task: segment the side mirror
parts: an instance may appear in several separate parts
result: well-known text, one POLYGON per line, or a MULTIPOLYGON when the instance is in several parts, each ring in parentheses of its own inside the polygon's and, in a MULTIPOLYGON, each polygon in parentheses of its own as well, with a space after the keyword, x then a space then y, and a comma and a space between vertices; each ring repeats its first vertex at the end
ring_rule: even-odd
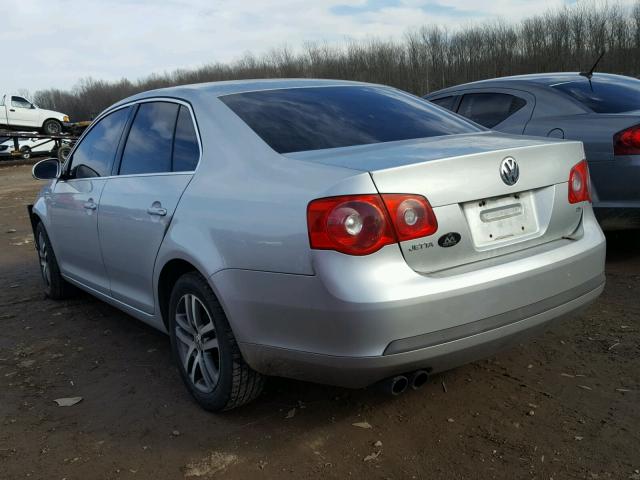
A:
POLYGON ((47 158, 49 159, 42 160, 35 164, 32 169, 32 175, 35 179, 40 180, 51 180, 59 177, 61 173, 61 165, 57 158, 47 158))

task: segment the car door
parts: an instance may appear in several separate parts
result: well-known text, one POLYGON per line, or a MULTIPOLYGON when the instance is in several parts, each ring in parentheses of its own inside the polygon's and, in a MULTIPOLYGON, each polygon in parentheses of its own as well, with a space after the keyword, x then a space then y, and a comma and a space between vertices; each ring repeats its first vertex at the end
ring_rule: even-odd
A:
POLYGON ((123 149, 117 175, 109 179, 102 194, 98 223, 103 257, 110 280, 112 297, 146 313, 154 313, 154 296, 152 280, 156 256, 182 193, 190 181, 200 156, 200 148, 193 116, 188 105, 172 101, 148 101, 139 104, 123 149))
POLYGON ((115 111, 97 121, 78 143, 65 167, 63 176, 53 184, 47 207, 51 221, 49 232, 61 271, 66 276, 101 293, 109 294, 109 282, 101 255, 98 233, 98 217, 100 213, 100 198, 107 179, 111 173, 121 137, 129 117, 131 108, 127 107, 115 111))
POLYGON ((25 98, 18 96, 11 96, 7 110, 8 124, 12 126, 23 126, 40 127, 39 121, 40 119, 38 110, 25 98))
POLYGON ((514 89, 505 89, 495 88, 493 89, 472 89, 464 91, 456 110, 458 114, 490 129, 515 134, 523 134, 527 124, 531 118, 535 105, 535 97, 527 92, 514 89))

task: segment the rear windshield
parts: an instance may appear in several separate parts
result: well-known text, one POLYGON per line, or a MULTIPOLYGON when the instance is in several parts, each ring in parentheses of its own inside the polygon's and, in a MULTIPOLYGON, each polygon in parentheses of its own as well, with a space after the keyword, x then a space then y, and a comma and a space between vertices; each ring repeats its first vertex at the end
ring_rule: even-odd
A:
POLYGON ((562 91, 592 110, 597 113, 619 113, 640 110, 640 80, 624 77, 592 77, 591 85, 586 78, 573 82, 561 83, 552 86, 555 88, 562 91))
POLYGON ((370 86, 337 86, 333 87, 313 87, 250 92, 223 96, 221 100, 278 153, 285 153, 351 146, 481 131, 480 129, 463 119, 433 106, 425 100, 389 88, 370 86))

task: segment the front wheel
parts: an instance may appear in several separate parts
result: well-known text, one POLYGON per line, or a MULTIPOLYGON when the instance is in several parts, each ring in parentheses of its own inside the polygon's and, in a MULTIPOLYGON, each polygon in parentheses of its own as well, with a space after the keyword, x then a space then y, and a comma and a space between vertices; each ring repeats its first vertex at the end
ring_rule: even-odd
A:
POLYGON ((51 135, 58 135, 62 133, 62 125, 59 121, 52 119, 48 119, 43 123, 42 130, 44 134, 51 135))
POLYGON ((39 222, 36 228, 36 244, 38 252, 40 269, 44 284, 44 288, 46 296, 57 301, 68 297, 72 291, 72 287, 62 276, 60 272, 56 257, 43 224, 39 222))
POLYGON ((172 351, 182 378, 189 391, 198 403, 206 410, 215 411, 227 410, 241 406, 253 400, 261 393, 264 383, 264 377, 250 368, 243 359, 232 331, 220 304, 206 281, 198 273, 186 273, 176 282, 171 295, 169 311, 169 323, 172 351))

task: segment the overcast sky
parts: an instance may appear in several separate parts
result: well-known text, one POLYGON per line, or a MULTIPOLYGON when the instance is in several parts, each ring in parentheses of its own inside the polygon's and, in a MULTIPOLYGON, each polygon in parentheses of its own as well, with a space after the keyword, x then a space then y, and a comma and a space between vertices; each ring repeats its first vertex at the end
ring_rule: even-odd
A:
POLYGON ((436 23, 453 27, 489 19, 514 20, 566 4, 574 4, 577 0, 495 0, 484 2, 468 0, 189 0, 5 0, 0 31, 0 45, 6 47, 0 83, 0 91, 34 90, 52 87, 69 89, 81 78, 90 76, 99 79, 140 78, 152 73, 197 66, 216 61, 232 61, 248 51, 259 54, 271 48, 286 45, 294 49, 307 41, 336 42, 373 36, 400 38, 409 28, 436 23))

